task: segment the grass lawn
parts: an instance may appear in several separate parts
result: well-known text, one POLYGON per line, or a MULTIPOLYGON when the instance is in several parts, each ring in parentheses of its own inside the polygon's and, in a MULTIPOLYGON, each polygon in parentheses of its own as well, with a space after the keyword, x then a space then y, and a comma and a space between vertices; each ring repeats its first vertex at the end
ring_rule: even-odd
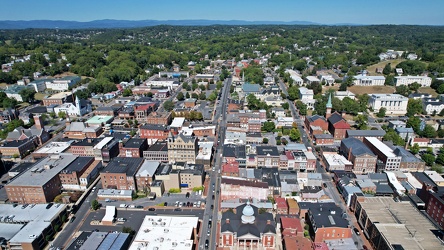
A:
POLYGON ((431 94, 433 98, 434 97, 437 97, 438 95, 435 90, 430 87, 422 87, 418 89, 419 94, 420 93, 424 93, 431 94))
POLYGON ((338 91, 340 84, 336 84, 336 86, 323 86, 323 93, 327 93, 329 91, 327 90, 334 89, 336 91, 338 91))
POLYGON ((367 67, 368 74, 371 75, 381 75, 383 74, 376 73, 376 68, 384 68, 386 64, 391 63, 392 70, 393 69, 401 62, 407 60, 405 59, 395 59, 393 60, 383 61, 372 65, 367 67))
POLYGON ((2 89, 6 89, 7 85, 6 83, 0 83, 0 88, 2 89))
POLYGON ((395 88, 392 86, 351 86, 346 89, 357 95, 365 94, 370 94, 377 93, 381 94, 386 93, 393 93, 395 92, 395 88))
POLYGON ((40 93, 36 93, 35 95, 35 99, 38 100, 43 100, 43 98, 48 94, 40 93))

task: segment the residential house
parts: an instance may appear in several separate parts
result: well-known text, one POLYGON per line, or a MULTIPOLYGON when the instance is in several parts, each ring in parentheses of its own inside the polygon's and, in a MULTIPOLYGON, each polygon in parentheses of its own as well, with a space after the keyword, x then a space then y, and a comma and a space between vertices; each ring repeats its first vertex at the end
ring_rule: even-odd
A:
POLYGON ((429 115, 433 115, 440 114, 444 108, 444 101, 439 100, 441 99, 433 98, 424 98, 426 99, 422 99, 422 103, 423 109, 424 112, 429 115))
POLYGON ((285 198, 278 197, 276 198, 275 199, 276 213, 279 214, 288 214, 288 205, 285 198))
POLYGON ((11 132, 9 132, 7 136, 6 141, 12 141, 23 140, 32 138, 34 141, 36 145, 42 145, 50 139, 50 135, 49 134, 46 130, 37 128, 25 129, 21 126, 16 128, 11 132))
POLYGON ((305 104, 306 104, 308 109, 314 109, 315 100, 313 99, 314 93, 312 89, 308 89, 304 87, 300 87, 302 88, 299 88, 299 99, 305 104))

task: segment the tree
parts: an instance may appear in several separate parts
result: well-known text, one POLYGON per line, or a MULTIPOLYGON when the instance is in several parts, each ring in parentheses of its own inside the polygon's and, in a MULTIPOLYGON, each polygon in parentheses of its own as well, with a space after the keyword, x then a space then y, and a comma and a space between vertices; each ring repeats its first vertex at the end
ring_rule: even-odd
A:
POLYGON ((296 101, 295 105, 298 110, 299 110, 299 114, 304 116, 307 115, 307 108, 308 110, 306 103, 305 105, 302 101, 298 100, 299 101, 296 101))
POLYGON ((25 88, 21 90, 20 89, 19 94, 22 98, 24 102, 28 102, 30 103, 34 102, 35 98, 35 94, 36 94, 35 90, 31 88, 25 88))
POLYGON ((292 86, 288 88, 288 99, 292 101, 293 101, 299 98, 299 91, 298 87, 294 86, 292 86))
POLYGON ((407 109, 407 113, 406 115, 410 117, 416 114, 421 114, 423 110, 422 105, 422 100, 420 99, 417 100, 413 99, 409 99, 408 102, 407 109))
POLYGON ((163 107, 167 112, 168 110, 168 112, 173 110, 174 108, 174 104, 173 102, 168 100, 169 101, 165 101, 163 105, 163 107))
POLYGON ((385 117, 386 113, 386 109, 385 107, 381 107, 376 115, 377 117, 381 118, 385 117))
MULTIPOLYGON (((4 98, 1 104, 2 104, 3 108, 15 108, 18 103, 19 102, 16 99, 12 98, 5 97, 7 98, 4 98)), ((2 92, 0 92, 0 93, 4 93, 2 92)))
POLYGON ((400 85, 402 86, 398 86, 396 87, 396 91, 395 93, 402 95, 406 97, 410 94, 410 90, 408 86, 406 85, 400 85))
POLYGON ((269 140, 269 139, 264 137, 262 141, 264 144, 268 144, 269 140))
POLYGON ((436 163, 441 164, 439 165, 444 165, 444 153, 439 153, 436 159, 436 163))
POLYGON ((176 97, 178 101, 183 101, 185 98, 183 92, 179 92, 176 97))
POLYGON ((435 156, 431 154, 427 153, 425 155, 424 153, 421 157, 422 161, 423 159, 424 161, 425 162, 427 166, 432 166, 435 161, 435 156))
POLYGON ((99 209, 100 205, 100 204, 97 200, 93 200, 91 203, 91 207, 94 211, 98 209, 99 209))
POLYGON ((135 233, 135 231, 130 227, 126 227, 125 225, 122 229, 122 233, 127 233, 131 235, 134 235, 135 233))
POLYGON ((413 146, 410 146, 410 150, 412 154, 416 154, 415 155, 419 153, 420 148, 418 144, 416 143, 415 142, 413 146))
POLYGON ((442 84, 436 89, 438 90, 436 90, 438 94, 444 94, 444 84, 442 84))
POLYGON ((270 121, 266 121, 266 123, 265 121, 262 127, 262 130, 267 132, 271 132, 275 129, 275 125, 274 122, 270 121))
POLYGON ((420 126, 421 122, 420 118, 415 116, 412 116, 407 120, 406 125, 409 129, 409 127, 413 128, 414 132, 418 134, 422 131, 420 131, 420 126))
POLYGON ((289 104, 286 102, 281 105, 283 109, 288 110, 289 108, 289 104))
POLYGON ((64 111, 59 111, 58 113, 58 117, 62 119, 66 119, 67 115, 64 111))
POLYGON ((355 124, 358 129, 363 130, 367 129, 368 121, 368 116, 364 115, 357 115, 359 116, 355 117, 354 122, 355 120, 355 124))
POLYGON ((393 130, 389 130, 383 137, 384 141, 392 141, 394 145, 400 146, 404 146, 405 145, 405 141, 393 130))
POLYGON ((127 88, 128 89, 124 89, 122 95, 125 97, 132 96, 133 94, 131 89, 127 88))
POLYGON ((421 133, 422 136, 428 138, 435 138, 437 134, 434 128, 430 125, 426 125, 421 133))
POLYGON ((203 92, 199 94, 199 99, 202 100, 206 100, 206 96, 205 92, 203 92))
POLYGON ((391 64, 389 63, 387 63, 383 69, 383 74, 385 75, 389 75, 392 71, 391 64))
POLYGON ((50 113, 49 114, 52 119, 54 119, 58 116, 57 115, 54 111, 50 113))
POLYGON ((188 98, 186 99, 190 98, 190 96, 189 92, 186 92, 185 98, 188 98))
POLYGON ((342 82, 339 88, 339 91, 346 91, 348 86, 347 83, 344 82, 343 84, 342 82))
POLYGON ((290 133, 289 137, 291 141, 299 141, 301 136, 300 133, 300 131, 296 128, 292 128, 290 132, 290 133))
POLYGON ((415 92, 417 92, 417 91, 421 86, 419 83, 415 82, 409 85, 409 89, 415 92))

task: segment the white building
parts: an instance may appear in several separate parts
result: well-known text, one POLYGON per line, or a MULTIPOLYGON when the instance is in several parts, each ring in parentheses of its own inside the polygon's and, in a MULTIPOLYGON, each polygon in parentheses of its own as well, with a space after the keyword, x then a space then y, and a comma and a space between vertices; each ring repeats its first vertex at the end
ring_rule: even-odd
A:
POLYGON ((76 97, 76 99, 75 103, 65 103, 54 108, 54 112, 57 114, 60 112, 66 113, 69 116, 83 116, 83 115, 91 112, 92 110, 91 105, 89 100, 79 100, 81 99, 76 97))
POLYGON ((324 82, 326 84, 333 85, 335 83, 335 79, 330 75, 324 75, 320 76, 321 83, 322 82, 324 82))
POLYGON ((354 85, 359 86, 380 86, 384 85, 385 81, 385 77, 383 76, 368 76, 364 74, 365 75, 360 75, 354 76, 354 82, 353 80, 354 85))
POLYGON ((299 88, 299 99, 305 104, 306 104, 308 109, 313 109, 314 107, 315 101, 313 97, 314 95, 314 93, 312 89, 308 89, 304 87, 300 87, 302 88, 299 88))
POLYGON ((408 98, 398 94, 371 94, 369 100, 369 104, 371 108, 372 108, 374 112, 378 112, 380 108, 384 107, 385 109, 386 107, 386 114, 390 115, 393 114, 405 114, 407 111, 408 98))
POLYGON ((434 98, 426 98, 422 100, 423 109, 427 114, 432 115, 435 111, 437 115, 438 114, 444 109, 444 102, 438 99, 434 98))
POLYGON ((306 79, 307 84, 311 84, 317 82, 319 83, 320 81, 317 77, 313 76, 307 76, 306 79))
POLYGON ((395 79, 395 86, 408 85, 409 85, 415 82, 421 85, 421 87, 426 87, 431 85, 432 80, 430 77, 424 76, 412 76, 408 75, 410 76, 396 76, 395 79))
POLYGON ((62 78, 51 80, 53 81, 47 81, 45 82, 46 86, 47 89, 51 89, 57 91, 65 91, 69 90, 69 88, 73 86, 77 83, 80 82, 81 78, 77 76, 67 76, 62 78))
POLYGON ((296 71, 287 69, 285 72, 290 74, 291 79, 294 81, 294 84, 301 86, 303 85, 303 80, 300 76, 296 71))
POLYGON ((169 91, 176 89, 179 85, 179 81, 175 80, 168 79, 164 79, 162 80, 156 80, 148 81, 144 84, 147 86, 151 87, 168 88, 169 91))
POLYGON ((350 91, 346 90, 348 91, 336 91, 335 95, 333 96, 335 97, 341 100, 342 100, 346 97, 348 97, 354 100, 355 98, 355 94, 350 91))
POLYGON ((35 81, 30 83, 29 82, 29 86, 33 86, 35 91, 38 93, 40 92, 44 92, 46 89, 46 85, 45 81, 35 81))

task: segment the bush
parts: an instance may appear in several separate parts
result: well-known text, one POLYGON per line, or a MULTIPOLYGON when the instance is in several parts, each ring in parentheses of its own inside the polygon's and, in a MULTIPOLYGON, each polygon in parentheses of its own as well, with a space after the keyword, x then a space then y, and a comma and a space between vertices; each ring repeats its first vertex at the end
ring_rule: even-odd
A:
MULTIPOLYGON (((204 187, 202 186, 198 187, 195 187, 191 190, 194 192, 203 191, 204 187)), ((171 191, 170 192, 171 194, 171 191)))
POLYGON ((169 191, 169 193, 180 193, 181 192, 180 188, 171 188, 169 191))

